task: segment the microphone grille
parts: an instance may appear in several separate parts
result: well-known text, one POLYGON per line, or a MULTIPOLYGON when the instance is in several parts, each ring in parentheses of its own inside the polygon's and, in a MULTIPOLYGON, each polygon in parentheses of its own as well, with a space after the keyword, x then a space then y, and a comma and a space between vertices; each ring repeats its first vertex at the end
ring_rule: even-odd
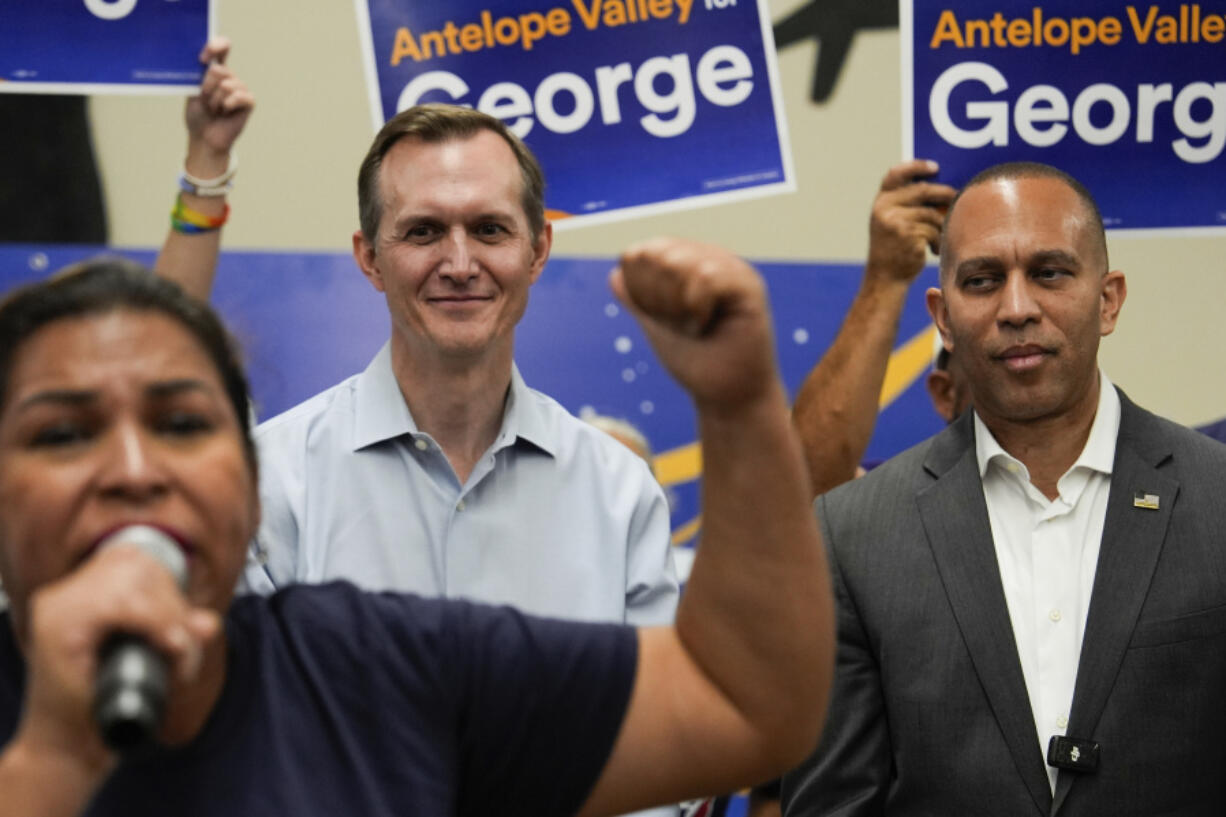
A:
POLYGON ((114 547, 131 547, 136 548, 153 557, 169 571, 181 587, 186 586, 187 574, 187 560, 178 543, 166 533, 150 525, 137 524, 124 527, 107 536, 99 545, 99 549, 114 547))

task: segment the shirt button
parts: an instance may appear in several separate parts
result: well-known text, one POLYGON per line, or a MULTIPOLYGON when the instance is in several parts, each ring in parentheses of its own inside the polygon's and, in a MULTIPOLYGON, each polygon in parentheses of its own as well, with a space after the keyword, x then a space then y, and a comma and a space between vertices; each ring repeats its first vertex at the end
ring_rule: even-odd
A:
POLYGON ((459 500, 456 505, 456 511, 463 511, 466 506, 464 500, 459 500))
POLYGON ((425 439, 419 438, 414 441, 415 446, 418 450, 425 451, 428 447, 428 443, 425 439))
POLYGON ((1068 717, 1061 715, 1056 720, 1057 727, 1060 729, 1066 729, 1068 725, 1068 717))
POLYGON ((1017 464, 1011 462, 1006 465, 1006 469, 1011 473, 1016 474, 1019 472, 1019 468, 1017 464))
POLYGON ((1062 619, 1062 615, 1059 609, 1052 609, 1049 613, 1049 617, 1052 622, 1058 622, 1062 619))

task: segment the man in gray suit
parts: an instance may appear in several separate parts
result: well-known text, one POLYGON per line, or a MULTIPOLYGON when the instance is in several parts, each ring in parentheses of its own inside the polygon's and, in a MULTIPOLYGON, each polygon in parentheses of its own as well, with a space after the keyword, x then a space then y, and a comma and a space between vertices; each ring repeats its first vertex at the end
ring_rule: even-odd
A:
POLYGON ((957 355, 975 407, 942 433, 816 501, 839 601, 839 662, 828 725, 815 755, 783 781, 787 817, 838 815, 1226 815, 1226 501, 1226 447, 1144 411, 1112 386, 1096 365, 1099 340, 1113 330, 1127 291, 1122 273, 1109 270, 1101 217, 1086 189, 1050 166, 1018 163, 990 168, 968 183, 951 209, 942 246, 940 288, 928 291, 928 304, 948 349, 957 355))

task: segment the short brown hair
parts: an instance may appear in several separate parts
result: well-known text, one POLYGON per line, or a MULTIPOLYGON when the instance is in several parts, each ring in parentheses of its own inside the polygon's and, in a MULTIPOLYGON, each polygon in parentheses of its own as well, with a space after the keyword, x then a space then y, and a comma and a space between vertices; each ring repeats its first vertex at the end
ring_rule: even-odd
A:
POLYGON ((426 143, 441 143, 467 139, 486 129, 503 138, 516 157, 522 177, 521 204, 526 215, 534 243, 544 228, 544 176, 539 163, 527 146, 498 119, 471 108, 439 103, 428 103, 409 108, 390 119, 377 134, 360 166, 358 183, 359 218, 362 232, 368 242, 375 242, 383 205, 379 198, 378 177, 383 158, 397 142, 405 138, 414 138, 426 143))

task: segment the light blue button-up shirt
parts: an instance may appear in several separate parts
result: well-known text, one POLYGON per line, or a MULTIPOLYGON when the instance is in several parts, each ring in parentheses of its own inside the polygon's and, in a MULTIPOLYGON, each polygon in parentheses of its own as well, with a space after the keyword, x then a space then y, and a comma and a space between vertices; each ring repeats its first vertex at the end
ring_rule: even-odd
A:
POLYGON ((260 425, 255 433, 260 459, 261 526, 244 579, 248 588, 264 593, 288 583, 348 579, 363 587, 510 604, 537 615, 649 625, 670 622, 679 597, 670 547, 669 514, 663 492, 643 461, 610 437, 573 417, 552 399, 527 387, 515 368, 499 434, 462 486, 437 443, 415 425, 392 371, 389 345, 385 345, 365 371, 260 425))

